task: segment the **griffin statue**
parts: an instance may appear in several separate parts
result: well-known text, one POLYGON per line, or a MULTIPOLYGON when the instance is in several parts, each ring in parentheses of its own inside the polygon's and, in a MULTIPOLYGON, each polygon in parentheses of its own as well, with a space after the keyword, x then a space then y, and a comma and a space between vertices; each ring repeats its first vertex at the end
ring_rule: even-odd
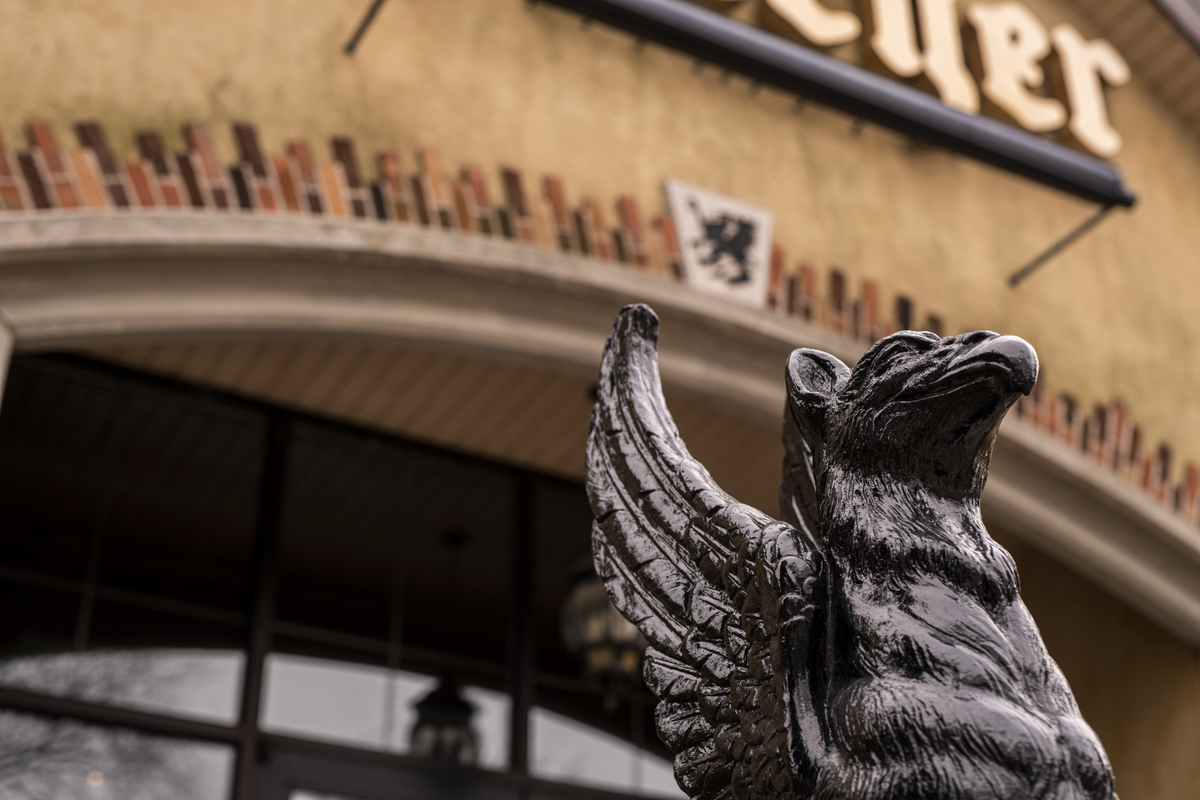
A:
POLYGON ((787 363, 781 522, 726 495, 686 449, 663 400, 657 366, 657 316, 642 305, 623 308, 607 342, 587 450, 587 484, 594 516, 594 562, 616 607, 643 632, 649 643, 644 664, 645 683, 659 700, 655 716, 660 737, 675 754, 675 779, 693 800, 883 800, 1115 798, 1111 767, 1021 599, 1014 560, 987 534, 980 516, 980 500, 999 423, 1020 394, 1029 394, 1037 376, 1037 354, 1023 339, 981 331, 943 339, 931 333, 901 331, 875 343, 852 370, 825 352, 797 349, 787 363))

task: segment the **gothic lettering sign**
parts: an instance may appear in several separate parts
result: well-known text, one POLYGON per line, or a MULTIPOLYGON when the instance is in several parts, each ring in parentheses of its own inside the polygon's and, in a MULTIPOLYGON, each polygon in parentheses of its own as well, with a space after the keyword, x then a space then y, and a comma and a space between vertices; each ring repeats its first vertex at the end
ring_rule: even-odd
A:
POLYGON ((667 206, 676 230, 686 282, 701 291, 722 296, 755 307, 765 307, 767 301, 773 229, 773 216, 771 211, 673 180, 664 183, 667 206))
POLYGON ((860 42, 863 65, 930 90, 947 105, 971 114, 986 112, 1035 133, 1049 133, 1105 159, 1121 151, 1122 139, 1109 120, 1105 89, 1126 84, 1131 74, 1127 64, 1111 44, 1102 39, 1088 40, 1069 23, 1048 28, 1025 6, 1016 0, 964 2, 962 9, 955 0, 868 0, 860 4, 861 15, 825 6, 818 0, 691 0, 698 4, 746 19, 771 32, 826 50, 860 42))

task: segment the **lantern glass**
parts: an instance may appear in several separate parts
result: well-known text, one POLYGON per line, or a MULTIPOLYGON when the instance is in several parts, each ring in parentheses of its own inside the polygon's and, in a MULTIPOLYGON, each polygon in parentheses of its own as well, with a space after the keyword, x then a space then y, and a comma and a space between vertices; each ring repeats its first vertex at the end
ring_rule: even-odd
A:
POLYGON ((586 676, 608 683, 637 681, 646 644, 639 630, 614 608, 601 581, 589 567, 576 579, 564 603, 561 618, 561 631, 564 642, 570 651, 578 654, 583 658, 586 676))
POLYGON ((411 734, 411 751, 414 756, 440 762, 469 766, 475 765, 478 760, 478 743, 471 721, 475 711, 474 706, 463 698, 454 682, 444 678, 435 689, 414 705, 419 716, 411 734))

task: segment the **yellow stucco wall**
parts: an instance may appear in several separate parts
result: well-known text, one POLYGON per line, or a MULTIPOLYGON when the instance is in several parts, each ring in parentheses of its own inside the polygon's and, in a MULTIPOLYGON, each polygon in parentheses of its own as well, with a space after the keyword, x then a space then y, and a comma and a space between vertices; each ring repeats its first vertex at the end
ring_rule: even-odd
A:
POLYGON ((1018 564, 1023 598, 1036 619, 1050 653, 1067 677, 1084 716, 1100 737, 1112 762, 1118 792, 1123 800, 1158 798, 1189 800, 1200 797, 1200 761, 1195 756, 1200 737, 1200 676, 1194 655, 1150 623, 1070 571, 992 525, 991 533, 1009 549, 1018 564))
MULTIPOLYGON (((1194 354, 1200 335, 1200 149, 1196 139, 1138 80, 1112 94, 1111 114, 1127 145, 1116 161, 1142 199, 1132 212, 1119 212, 1014 292, 1005 285, 1006 276, 1093 211, 1084 202, 873 126, 855 134, 850 117, 812 105, 798 112, 792 98, 707 69, 697 72, 689 59, 596 25, 585 30, 576 16, 521 0, 390 0, 353 59, 340 52, 369 0, 211 0, 205 3, 166 3, 143 0, 8 1, 0 34, 0 131, 13 143, 28 118, 48 118, 68 141, 70 119, 98 117, 127 157, 134 129, 160 128, 177 147, 179 123, 197 118, 213 125, 224 153, 232 160, 227 122, 253 120, 272 152, 289 138, 304 137, 321 146, 332 133, 356 136, 363 158, 377 147, 437 147, 447 165, 518 166, 529 179, 551 172, 565 179, 572 201, 589 194, 607 203, 619 193, 632 193, 648 211, 661 208, 660 181, 671 176, 772 208, 789 261, 841 267, 853 279, 878 278, 885 298, 902 291, 918 300, 918 312, 938 311, 952 330, 987 328, 1022 335, 1039 348, 1050 389, 1071 391, 1087 403, 1122 396, 1152 442, 1166 437, 1181 456, 1200 459, 1200 374, 1194 354)), ((1017 548, 1027 600, 1076 690, 1084 711, 1110 748, 1124 799, 1200 797, 1195 751, 1200 745, 1200 685, 1193 656, 1141 618, 1033 551, 1017 548)), ((1097 32, 1068 6, 1049 0, 1026 0, 1045 25, 1070 21, 1090 37, 1097 32)))
MULTIPOLYGON (((778 236, 792 264, 801 259, 881 281, 885 299, 900 291, 915 297, 920 315, 937 310, 953 330, 985 327, 1023 335, 1042 354, 1049 389, 1075 392, 1086 404, 1121 396, 1144 426, 1148 443, 1167 438, 1182 456, 1200 457, 1200 372, 1190 356, 1200 334, 1200 292, 1193 277, 1200 255, 1200 152, 1197 141, 1138 81, 1112 93, 1111 116, 1127 143, 1117 161, 1142 199, 1132 213, 1119 212, 1014 292, 1003 278, 1092 212, 1081 201, 870 125, 856 135, 850 118, 814 105, 797 113, 791 97, 772 91, 752 92, 744 78, 724 79, 714 67, 695 72, 689 59, 598 25, 585 30, 577 16, 522 0, 393 0, 385 5, 353 59, 340 51, 367 6, 367 1, 154 3, 147 0, 81 0, 57 4, 12 0, 0 31, 0 129, 14 142, 28 117, 48 118, 68 140, 67 121, 96 115, 127 154, 132 130, 157 127, 176 138, 180 122, 198 118, 214 124, 225 152, 232 156, 225 123, 243 118, 257 123, 270 150, 299 135, 320 146, 334 132, 355 135, 365 156, 378 146, 439 148, 447 164, 516 165, 532 178, 547 172, 561 175, 574 199, 585 193, 606 202, 630 191, 651 211, 661 207, 660 181, 673 176, 767 206, 778 214, 778 236)), ((1088 21, 1054 0, 1030 0, 1031 9, 1048 26, 1068 20, 1093 37, 1088 21)))

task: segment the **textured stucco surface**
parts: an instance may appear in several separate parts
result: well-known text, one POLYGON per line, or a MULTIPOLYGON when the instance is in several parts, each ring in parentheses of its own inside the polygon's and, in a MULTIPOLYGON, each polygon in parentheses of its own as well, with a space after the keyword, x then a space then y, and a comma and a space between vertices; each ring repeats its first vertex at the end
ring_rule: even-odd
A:
MULTIPOLYGON (((952 329, 992 328, 1023 335, 1039 347, 1050 388, 1072 391, 1086 402, 1124 397, 1152 440, 1169 439, 1183 455, 1200 455, 1200 372, 1189 357, 1200 331, 1200 295, 1192 278, 1200 250, 1200 155, 1193 137, 1135 79, 1112 95, 1111 116, 1128 143, 1117 161, 1142 197, 1134 211, 1114 216, 1015 292, 1005 287, 1004 277, 1091 212, 1085 203, 871 126, 855 135, 850 118, 813 106, 796 113, 790 97, 750 87, 658 47, 637 48, 631 38, 548 7, 510 0, 395 0, 386 4, 353 59, 340 52, 367 2, 275 2, 182 4, 88 0, 54 5, 18 0, 6 5, 6 24, 0 32, 0 69, 13 78, 0 85, 1 129, 14 142, 25 119, 46 118, 60 125, 85 115, 102 118, 119 147, 128 149, 132 131, 152 126, 175 137, 183 119, 204 119, 217 126, 219 144, 232 156, 224 124, 237 119, 257 121, 268 148, 300 135, 320 145, 334 132, 355 135, 365 155, 378 146, 438 147, 449 166, 472 161, 488 169, 513 163, 531 179, 547 171, 563 176, 574 198, 586 193, 605 201, 630 191, 649 209, 658 209, 661 179, 676 177, 771 207, 778 215, 778 236, 793 263, 802 260, 881 280, 885 298, 900 291, 916 297, 919 311, 936 310, 952 329)), ((1063 5, 1038 0, 1029 4, 1046 25, 1069 20, 1091 36, 1088 22, 1063 5)))
MULTIPOLYGON (((1200 456, 1200 373, 1190 355, 1200 334, 1200 294, 1193 279, 1200 251, 1200 154, 1193 136, 1137 80, 1111 94, 1111 116, 1127 142, 1117 161, 1142 199, 1132 213, 1119 212, 1014 292, 1004 277, 1092 212, 1083 202, 875 127, 853 133, 852 119, 813 105, 797 113, 791 97, 750 86, 656 46, 637 47, 632 38, 550 7, 511 0, 393 0, 384 6, 353 59, 340 51, 368 2, 217 1, 203 4, 169 4, 132 0, 86 0, 52 5, 18 0, 7 4, 0 36, 0 70, 12 77, 0 86, 0 129, 12 143, 28 118, 49 118, 69 140, 68 120, 98 116, 127 155, 133 130, 159 127, 177 141, 181 121, 201 118, 216 126, 220 148, 233 155, 224 124, 241 118, 256 122, 271 151, 291 137, 307 137, 320 147, 334 132, 355 135, 364 156, 380 146, 439 148, 446 164, 518 165, 531 181, 546 172, 562 175, 573 198, 591 194, 607 204, 620 192, 633 193, 647 210, 660 208, 660 181, 672 176, 767 206, 778 214, 778 236, 791 261, 841 267, 852 278, 879 278, 885 299, 902 291, 945 318, 950 329, 992 328, 1028 337, 1043 357, 1049 388, 1071 391, 1087 402, 1126 398, 1151 442, 1168 438, 1182 456, 1200 456)), ((1047 27, 1066 20, 1095 36, 1088 22, 1064 4, 1035 0, 1029 5, 1047 27)))
POLYGON ((1018 564, 1023 598, 1035 617, 1050 652, 1067 677, 1084 716, 1102 740, 1112 762, 1121 798, 1192 798, 1200 796, 1200 764, 1194 755, 1200 738, 1200 679, 1195 656, 1146 620, 1064 567, 1027 545, 1011 540, 993 526, 993 532, 1012 553, 1018 564))
MULTIPOLYGON (((945 318, 951 330, 989 328, 1026 337, 1042 356, 1049 389, 1072 391, 1086 403, 1122 396, 1150 442, 1168 439, 1181 457, 1200 458, 1200 372, 1195 355, 1200 334, 1200 149, 1192 134, 1134 78, 1111 96, 1111 114, 1127 145, 1116 161, 1142 199, 1131 212, 1118 212, 1014 292, 1004 277, 1093 211, 1078 200, 872 126, 855 133, 851 118, 812 105, 797 111, 791 98, 706 69, 695 70, 690 60, 596 25, 585 29, 576 16, 521 0, 390 0, 352 59, 340 52, 369 0, 156 3, 145 0, 8 1, 0 31, 0 131, 15 145, 26 119, 45 118, 70 142, 69 120, 96 116, 126 158, 135 129, 160 128, 179 147, 178 125, 194 118, 212 124, 225 157, 233 157, 226 124, 239 119, 257 123, 266 148, 277 152, 287 138, 305 137, 321 148, 330 134, 352 134, 364 159, 377 147, 437 147, 447 165, 518 166, 530 183, 544 172, 562 176, 573 201, 590 194, 608 205, 618 193, 632 193, 646 210, 659 210, 661 180, 673 177, 770 207, 789 259, 879 280, 885 298, 902 291, 945 318)), ((1200 688, 1194 656, 1127 608, 1030 548, 1014 546, 1028 603, 1114 761, 1123 799, 1200 797, 1200 688)), ((1071 22, 1091 37, 1096 30, 1071 7, 1047 0, 1027 0, 1043 23, 1071 22)))

